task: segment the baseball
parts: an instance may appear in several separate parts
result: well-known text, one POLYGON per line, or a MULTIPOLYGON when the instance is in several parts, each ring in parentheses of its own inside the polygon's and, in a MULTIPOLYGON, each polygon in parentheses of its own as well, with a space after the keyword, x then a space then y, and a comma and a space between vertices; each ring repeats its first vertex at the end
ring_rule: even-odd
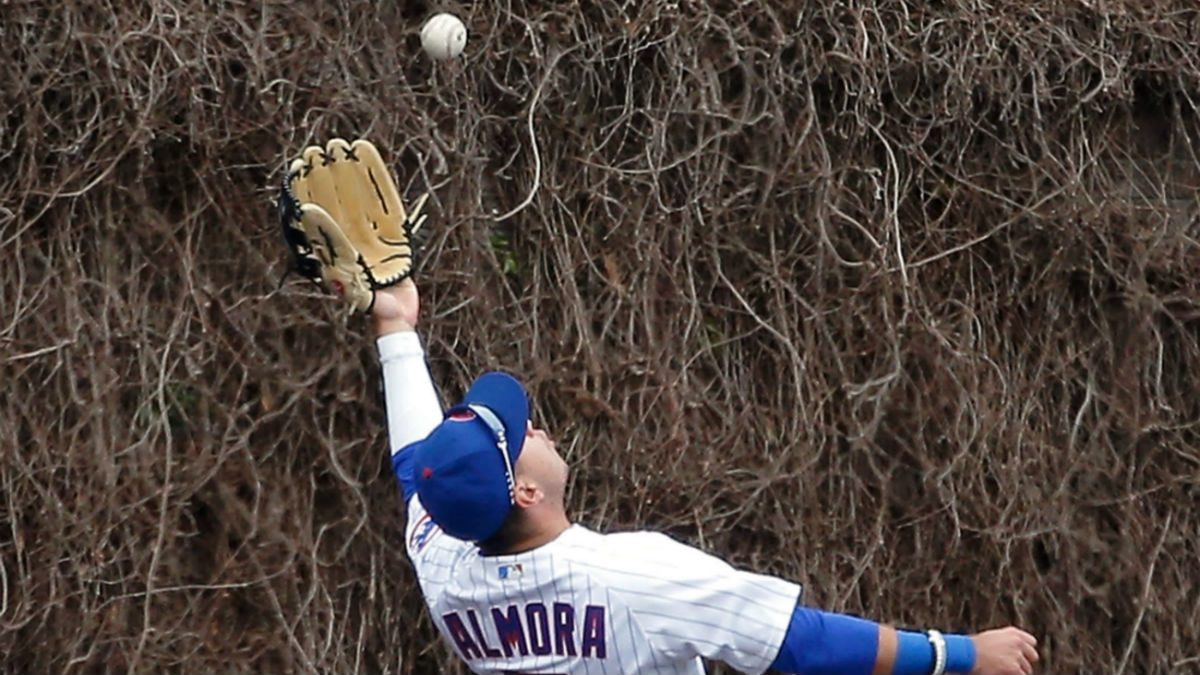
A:
POLYGON ((421 29, 420 33, 422 45, 426 52, 433 58, 439 60, 451 59, 460 55, 465 46, 467 35, 466 27, 460 19, 450 13, 439 13, 428 19, 421 29))

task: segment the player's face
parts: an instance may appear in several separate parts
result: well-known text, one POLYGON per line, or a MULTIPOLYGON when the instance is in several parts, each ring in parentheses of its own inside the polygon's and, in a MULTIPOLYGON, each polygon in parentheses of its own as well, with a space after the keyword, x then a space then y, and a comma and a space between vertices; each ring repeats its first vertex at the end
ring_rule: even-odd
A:
POLYGON ((526 471, 537 480, 544 483, 544 489, 562 496, 569 473, 568 465, 557 452, 555 444, 544 430, 534 427, 531 422, 527 428, 525 439, 517 467, 518 471, 526 471))

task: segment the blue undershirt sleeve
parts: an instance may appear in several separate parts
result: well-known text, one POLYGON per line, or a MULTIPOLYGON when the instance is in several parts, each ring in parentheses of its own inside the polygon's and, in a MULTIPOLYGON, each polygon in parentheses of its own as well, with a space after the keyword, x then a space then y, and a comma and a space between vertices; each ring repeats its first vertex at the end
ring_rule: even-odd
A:
POLYGON ((879 628, 877 623, 848 615, 832 613, 803 607, 797 604, 778 655, 770 667, 776 670, 801 675, 870 675, 874 669, 878 650, 879 628))

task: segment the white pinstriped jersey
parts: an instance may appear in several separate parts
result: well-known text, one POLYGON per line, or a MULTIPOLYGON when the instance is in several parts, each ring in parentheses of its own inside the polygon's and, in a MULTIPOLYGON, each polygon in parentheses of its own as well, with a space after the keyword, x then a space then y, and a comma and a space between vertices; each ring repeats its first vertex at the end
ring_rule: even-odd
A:
POLYGON ((478 673, 705 673, 701 657, 723 661, 746 673, 761 673, 778 653, 801 589, 797 585, 772 577, 735 570, 725 562, 656 532, 640 532, 603 535, 575 524, 552 542, 532 551, 515 555, 483 556, 475 545, 448 536, 431 523, 415 495, 409 502, 408 550, 436 625, 466 663, 478 673))
MULTIPOLYGON (((436 626, 471 669, 479 673, 704 673, 702 658, 720 660, 746 673, 764 672, 778 653, 800 592, 800 586, 780 579, 737 570, 723 561, 658 533, 643 532, 602 535, 576 524, 540 548, 516 555, 484 556, 475 545, 446 535, 433 523, 415 495, 409 499, 405 544, 436 626)), ((393 453, 426 436, 443 418, 424 358, 424 352, 414 332, 380 337, 378 347, 383 367, 390 442, 393 453)))

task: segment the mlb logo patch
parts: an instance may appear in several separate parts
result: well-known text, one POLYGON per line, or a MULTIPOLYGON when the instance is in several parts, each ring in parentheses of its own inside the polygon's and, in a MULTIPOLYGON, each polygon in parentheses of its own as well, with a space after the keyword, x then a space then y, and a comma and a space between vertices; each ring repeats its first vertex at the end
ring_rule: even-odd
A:
POLYGON ((510 565, 501 565, 498 569, 499 578, 503 580, 517 579, 523 576, 523 568, 521 564, 512 564, 510 565))

